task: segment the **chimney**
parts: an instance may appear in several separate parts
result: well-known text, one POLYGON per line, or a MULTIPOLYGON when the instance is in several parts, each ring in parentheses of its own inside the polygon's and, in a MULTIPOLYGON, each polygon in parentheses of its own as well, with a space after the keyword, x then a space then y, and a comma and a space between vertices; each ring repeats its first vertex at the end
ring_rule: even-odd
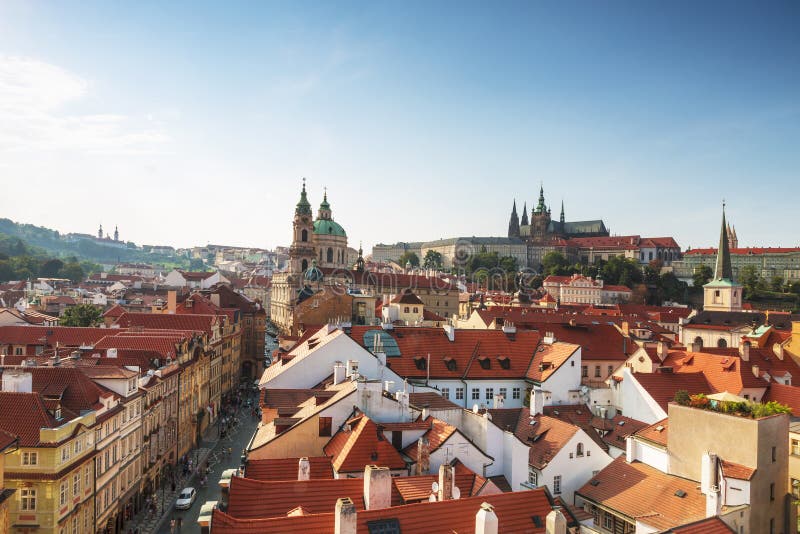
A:
POLYGON ((298 475, 297 480, 301 481, 305 481, 310 480, 310 463, 308 457, 301 457, 298 463, 298 475))
POLYGON ((531 415, 539 415, 543 413, 544 398, 542 389, 537 388, 532 388, 530 396, 530 409, 531 415))
POLYGON ((109 358, 117 358, 117 349, 115 348, 108 348, 106 352, 106 357, 109 358))
POLYGON ((169 290, 167 294, 167 313, 172 314, 176 313, 177 290, 169 290))
POLYGON ((439 501, 451 500, 453 497, 454 473, 454 469, 450 464, 444 463, 439 467, 439 479, 438 483, 439 489, 437 497, 439 501))
POLYGON ((451 325, 447 324, 443 325, 443 329, 447 335, 449 341, 452 342, 454 341, 455 332, 455 328, 451 325))
POLYGON ((492 505, 486 502, 482 502, 480 510, 476 513, 475 534, 498 534, 498 519, 495 513, 492 505))
POLYGON ((552 511, 548 513, 545 520, 546 534, 566 534, 567 530, 567 521, 560 507, 554 507, 552 511))
POLYGON ((721 508, 721 495, 719 477, 718 456, 712 452, 703 453, 701 467, 701 491, 705 489, 706 499, 706 517, 711 517, 719 515, 721 508))
POLYGON ((661 362, 663 362, 666 358, 668 354, 668 348, 667 344, 663 341, 659 341, 657 344, 657 354, 661 362))
POLYGON ((364 503, 367 510, 390 508, 391 503, 391 496, 392 480, 391 473, 388 467, 380 467, 373 465, 366 465, 364 475, 364 503))
POLYGON ((742 341, 739 346, 739 350, 740 356, 742 361, 748 362, 750 359, 750 351, 751 345, 750 341, 742 341))
POLYGON ((702 343, 698 341, 693 341, 691 345, 691 351, 694 352, 701 352, 702 348, 702 343))
POLYGON ((353 501, 348 497, 337 499, 335 507, 335 525, 334 534, 357 534, 357 513, 353 501))
POLYGON ((784 348, 783 344, 779 343, 775 343, 773 346, 773 351, 776 357, 782 361, 784 360, 784 348))
POLYGON ((347 370, 345 366, 342 362, 338 361, 334 363, 333 372, 333 384, 336 385, 341 383, 345 381, 347 374, 347 370))
POLYGON ((624 336, 628 336, 630 335, 629 322, 627 321, 622 321, 621 326, 621 331, 624 336))
POLYGON ((416 475, 428 475, 430 468, 430 459, 429 442, 427 438, 419 437, 417 444, 417 452, 416 475))

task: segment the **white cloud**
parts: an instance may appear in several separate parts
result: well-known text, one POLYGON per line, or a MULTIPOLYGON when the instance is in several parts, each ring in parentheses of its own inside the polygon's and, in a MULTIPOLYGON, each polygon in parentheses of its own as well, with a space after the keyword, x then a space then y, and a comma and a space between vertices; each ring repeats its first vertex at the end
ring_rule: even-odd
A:
POLYGON ((0 152, 63 149, 90 152, 147 152, 170 140, 167 134, 151 121, 135 119, 124 115, 109 113, 85 114, 70 114, 63 110, 66 104, 86 97, 90 94, 91 84, 79 76, 57 66, 31 58, 8 56, 0 56, 0 152))

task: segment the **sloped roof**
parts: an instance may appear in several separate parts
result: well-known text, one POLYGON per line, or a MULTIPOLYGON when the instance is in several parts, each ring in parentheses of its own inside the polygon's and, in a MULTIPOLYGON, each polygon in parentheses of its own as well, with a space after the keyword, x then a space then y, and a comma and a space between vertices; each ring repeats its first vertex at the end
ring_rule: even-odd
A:
POLYGON ((718 517, 712 517, 710 518, 704 519, 681 526, 673 528, 667 531, 666 534, 730 534, 735 532, 718 517))
POLYGON ((40 428, 53 428, 58 425, 57 421, 48 413, 39 394, 33 393, 0 392, 0 428, 11 434, 19 437, 21 447, 31 447, 40 445, 40 428))
POLYGON ((540 383, 544 382, 554 373, 574 354, 579 350, 582 350, 580 346, 570 343, 560 342, 556 342, 551 344, 543 344, 539 345, 525 377, 540 383))
MULTIPOLYGON (((519 378, 524 377, 539 341, 539 334, 535 332, 522 331, 510 336, 499 330, 455 330, 454 341, 450 341, 443 329, 434 327, 397 327, 385 332, 394 339, 400 352, 398 357, 387 357, 387 365, 400 376, 416 378, 459 378, 464 377, 472 379, 488 378, 495 379, 514 377, 519 378), (478 362, 479 358, 488 358, 486 368, 478 362), (425 366, 419 366, 417 362, 420 358, 426 360, 425 366), (498 358, 508 357, 502 366, 498 358), (429 354, 430 370, 426 369, 429 354), (448 361, 452 362, 453 368, 448 368, 448 361)), ((364 333, 375 327, 354 326, 349 335, 360 345, 365 346, 364 333)))
POLYGON ((669 422, 668 417, 643 428, 635 432, 634 435, 664 447, 666 447, 668 442, 668 436, 669 422))
POLYGON ((216 315, 204 314, 171 314, 141 313, 125 312, 118 319, 116 323, 125 328, 132 327, 141 327, 149 329, 155 329, 189 331, 202 332, 207 334, 211 334, 214 326, 220 321, 216 315))
POLYGON ((624 456, 620 456, 602 470, 576 492, 583 497, 634 520, 639 520, 660 530, 677 526, 705 518, 706 499, 699 489, 697 482, 664 473, 639 461, 627 463, 624 456), (677 496, 675 492, 682 492, 684 497, 677 496))
POLYGON ((771 401, 775 401, 791 407, 793 417, 800 417, 800 387, 780 384, 774 382, 769 385, 769 389, 763 400, 764 402, 771 401))
POLYGON ((539 469, 544 468, 560 451, 575 434, 580 430, 577 426, 567 423, 555 418, 539 414, 532 418, 528 408, 521 408, 517 409, 510 409, 488 410, 492 417, 493 422, 497 425, 498 420, 506 424, 515 419, 513 429, 515 436, 529 447, 529 464, 539 469))
POLYGON ((716 392, 706 379, 705 375, 701 372, 683 372, 679 373, 638 373, 631 375, 640 384, 660 407, 666 412, 669 404, 674 398, 677 391, 684 390, 693 395, 701 393, 706 394, 716 392))
MULTIPOLYGON (((300 457, 291 458, 249 459, 245 467, 245 476, 250 479, 262 481, 288 481, 297 480, 300 457)), ((308 457, 311 480, 334 478, 331 458, 324 456, 319 457, 308 457)))
POLYGON ((44 345, 46 337, 48 346, 55 346, 57 342, 61 347, 76 347, 87 344, 92 344, 112 332, 108 329, 101 328, 68 327, 62 326, 0 326, 0 343, 16 345, 44 345))
MULTIPOLYGON (((431 428, 422 436, 428 439, 429 452, 433 452, 446 442, 454 433, 458 432, 457 428, 431 416, 423 421, 431 423, 431 428)), ((418 442, 415 441, 402 451, 413 460, 416 461, 418 452, 418 442)))
POLYGON ((347 422, 351 430, 347 431, 343 429, 336 433, 324 447, 325 454, 331 456, 334 469, 339 473, 352 472, 362 472, 366 465, 379 465, 388 467, 392 469, 402 469, 406 467, 406 463, 400 454, 390 443, 372 420, 364 415, 360 415, 347 422))

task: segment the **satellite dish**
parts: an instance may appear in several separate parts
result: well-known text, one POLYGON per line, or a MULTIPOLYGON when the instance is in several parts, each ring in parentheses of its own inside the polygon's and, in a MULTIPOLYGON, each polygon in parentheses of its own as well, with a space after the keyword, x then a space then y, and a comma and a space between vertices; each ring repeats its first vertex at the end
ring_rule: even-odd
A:
POLYGON ((438 493, 439 489, 439 485, 437 481, 434 481, 431 486, 431 489, 433 493, 438 493))
POLYGON ((477 403, 473 405, 472 411, 477 414, 479 411, 479 406, 477 403))
POLYGON ((454 486, 452 492, 452 498, 455 499, 460 499, 461 495, 460 489, 456 486, 454 486))

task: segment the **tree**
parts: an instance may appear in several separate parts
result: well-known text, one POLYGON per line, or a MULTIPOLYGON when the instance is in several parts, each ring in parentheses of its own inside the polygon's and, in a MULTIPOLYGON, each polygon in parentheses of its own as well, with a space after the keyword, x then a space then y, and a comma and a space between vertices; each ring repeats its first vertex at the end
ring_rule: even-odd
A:
POLYGON ((623 285, 632 288, 643 281, 643 276, 637 261, 633 259, 620 256, 612 256, 605 265, 602 270, 603 279, 606 284, 615 285, 623 285))
POLYGON ((741 268, 739 272, 739 281, 744 287, 749 297, 758 289, 760 278, 757 268, 752 265, 748 265, 741 268))
POLYGON ((569 262, 564 255, 557 251, 553 251, 544 255, 542 259, 542 271, 545 276, 550 275, 560 275, 565 274, 569 266, 569 262))
POLYGON ((425 255, 423 261, 423 267, 426 269, 440 269, 443 263, 443 259, 441 253, 437 251, 432 250, 428 250, 425 255))
POLYGON ((64 264, 61 260, 57 259, 50 259, 43 262, 39 270, 39 275, 43 277, 49 277, 53 278, 57 277, 59 273, 64 266, 64 264))
POLYGON ((79 263, 73 261, 64 265, 63 267, 59 272, 59 277, 68 279, 74 283, 80 283, 84 278, 85 274, 83 269, 79 263))
POLYGON ((80 304, 75 306, 69 307, 65 310, 60 319, 60 325, 65 326, 72 326, 85 327, 96 326, 100 324, 102 317, 100 309, 90 304, 80 304))
POLYGON ((417 267, 420 265, 420 261, 418 255, 411 251, 407 251, 402 254, 398 260, 398 264, 402 267, 405 267, 409 262, 412 267, 417 267))
POLYGON ((783 292, 784 283, 783 278, 779 276, 776 276, 771 279, 770 285, 773 292, 783 292))
POLYGON ((701 287, 708 283, 712 279, 713 273, 710 267, 706 265, 701 265, 696 268, 694 273, 692 277, 693 283, 693 287, 701 287))

